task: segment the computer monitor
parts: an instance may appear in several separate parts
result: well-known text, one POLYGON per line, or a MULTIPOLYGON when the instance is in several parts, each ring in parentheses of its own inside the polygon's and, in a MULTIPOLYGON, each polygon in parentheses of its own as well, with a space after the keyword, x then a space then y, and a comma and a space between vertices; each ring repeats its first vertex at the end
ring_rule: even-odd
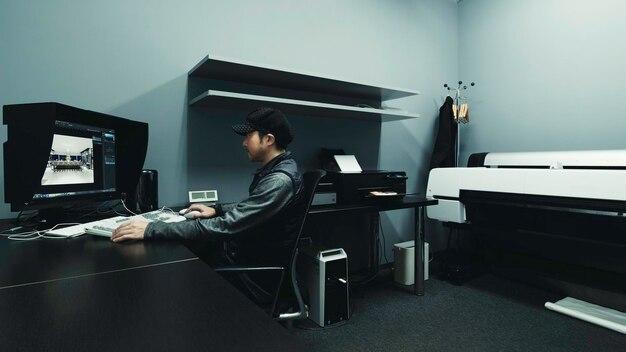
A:
POLYGON ((98 202, 122 198, 124 194, 134 193, 143 165, 147 148, 148 124, 56 103, 36 103, 30 104, 4 105, 3 110, 3 119, 8 129, 8 139, 4 144, 5 201, 11 204, 11 211, 39 209, 41 217, 49 224, 69 219, 63 219, 63 207, 85 202, 98 202))

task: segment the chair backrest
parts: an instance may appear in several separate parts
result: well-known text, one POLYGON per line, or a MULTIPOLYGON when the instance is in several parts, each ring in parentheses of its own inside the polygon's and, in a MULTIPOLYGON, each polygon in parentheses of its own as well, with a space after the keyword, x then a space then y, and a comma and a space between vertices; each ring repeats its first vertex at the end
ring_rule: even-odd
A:
POLYGON ((302 201, 304 205, 302 208, 301 220, 294 244, 290 261, 288 277, 295 295, 298 306, 298 312, 282 313, 276 318, 279 320, 287 320, 303 318, 305 317, 305 309, 301 294, 298 287, 296 277, 296 270, 295 266, 298 254, 298 243, 302 233, 308 212, 312 202, 318 184, 321 178, 326 175, 326 171, 317 169, 305 172, 303 176, 303 196, 302 201))
POLYGON ((303 191, 304 193, 302 199, 303 206, 302 208, 303 212, 301 215, 301 221, 299 225, 298 232, 296 238, 296 242, 294 250, 297 248, 297 243, 302 233, 308 212, 312 203, 316 188, 318 184, 322 177, 326 176, 326 171, 319 169, 309 171, 305 172, 303 176, 303 191))

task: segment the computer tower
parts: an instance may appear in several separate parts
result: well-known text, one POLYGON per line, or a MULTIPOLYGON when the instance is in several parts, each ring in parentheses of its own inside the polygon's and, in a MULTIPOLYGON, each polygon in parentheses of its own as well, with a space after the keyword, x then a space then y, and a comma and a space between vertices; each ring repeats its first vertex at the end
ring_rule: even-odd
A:
POLYGON ((141 173, 135 193, 129 197, 129 200, 127 206, 132 210, 141 213, 152 211, 158 209, 158 174, 157 170, 144 169, 141 173))
POLYGON ((308 295, 309 318, 321 327, 328 326, 349 319, 348 264, 348 259, 346 253, 342 248, 334 249, 320 250, 312 246, 301 250, 300 260, 298 268, 308 295))

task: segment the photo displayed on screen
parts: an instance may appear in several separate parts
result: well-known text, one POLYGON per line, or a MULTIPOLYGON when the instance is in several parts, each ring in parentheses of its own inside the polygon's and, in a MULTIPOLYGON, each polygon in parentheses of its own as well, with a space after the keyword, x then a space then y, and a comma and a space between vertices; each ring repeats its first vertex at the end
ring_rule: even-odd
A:
POLYGON ((55 128, 47 162, 42 178, 40 183, 41 189, 33 195, 33 199, 43 199, 61 197, 69 197, 99 193, 116 192, 116 160, 115 131, 110 128, 92 126, 57 120, 55 124, 55 128))
POLYGON ((94 183, 93 146, 93 142, 92 138, 77 137, 65 135, 55 134, 53 138, 49 161, 41 181, 41 185, 58 185, 94 183))

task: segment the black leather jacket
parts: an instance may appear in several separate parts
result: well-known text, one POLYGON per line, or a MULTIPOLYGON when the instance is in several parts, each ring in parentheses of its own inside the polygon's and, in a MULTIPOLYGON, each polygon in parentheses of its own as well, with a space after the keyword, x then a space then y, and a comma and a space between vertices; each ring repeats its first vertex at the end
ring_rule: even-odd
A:
POLYGON ((256 172, 249 189, 249 197, 241 202, 216 206, 217 216, 209 219, 198 219, 175 223, 152 222, 147 226, 144 236, 145 240, 156 239, 183 239, 187 240, 202 239, 208 239, 222 241, 229 241, 236 240, 234 247, 241 253, 241 257, 249 257, 253 253, 244 253, 254 251, 256 257, 260 252, 269 252, 261 257, 271 257, 270 253, 274 248, 278 249, 291 244, 291 240, 299 228, 302 187, 302 177, 298 171, 296 162, 291 157, 291 152, 285 152, 272 160, 256 172))

